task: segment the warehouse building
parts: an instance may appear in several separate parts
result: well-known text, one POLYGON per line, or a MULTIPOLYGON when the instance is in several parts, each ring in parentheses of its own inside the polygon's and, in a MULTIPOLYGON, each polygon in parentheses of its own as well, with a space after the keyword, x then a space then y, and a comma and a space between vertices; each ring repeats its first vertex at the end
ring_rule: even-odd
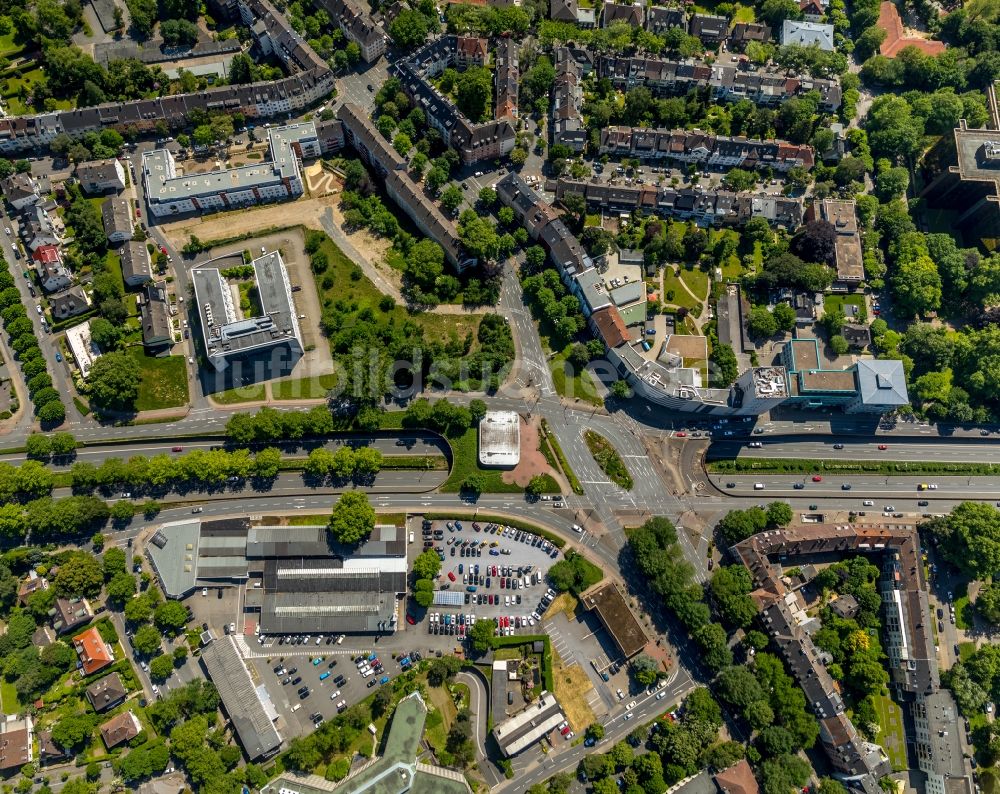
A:
POLYGON ((544 690, 538 699, 520 712, 497 724, 493 731, 494 737, 504 755, 509 757, 517 754, 536 742, 566 720, 563 712, 554 695, 544 690))
POLYGON ((217 689, 224 708, 250 761, 270 757, 280 749, 282 740, 274 724, 278 714, 264 686, 256 686, 236 646, 235 637, 227 636, 211 642, 204 650, 201 657, 206 673, 217 689))

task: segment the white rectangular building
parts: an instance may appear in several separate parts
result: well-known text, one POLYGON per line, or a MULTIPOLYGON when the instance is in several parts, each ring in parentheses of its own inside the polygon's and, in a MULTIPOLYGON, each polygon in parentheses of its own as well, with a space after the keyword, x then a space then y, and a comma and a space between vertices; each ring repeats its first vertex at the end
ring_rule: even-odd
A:
POLYGON ((144 153, 142 163, 142 177, 150 212, 158 218, 198 211, 219 211, 297 197, 304 193, 301 158, 320 156, 320 147, 315 127, 312 121, 275 128, 269 131, 270 161, 198 174, 178 175, 174 157, 168 149, 159 149, 144 153))
POLYGON ((520 456, 519 417, 517 413, 512 411, 489 411, 479 423, 479 450, 478 457, 480 465, 486 466, 511 468, 518 464, 520 456))

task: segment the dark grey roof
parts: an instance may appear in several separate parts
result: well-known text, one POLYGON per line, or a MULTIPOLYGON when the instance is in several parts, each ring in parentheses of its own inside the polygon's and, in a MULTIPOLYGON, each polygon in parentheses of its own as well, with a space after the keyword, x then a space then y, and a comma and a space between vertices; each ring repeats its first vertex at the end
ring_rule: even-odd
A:
POLYGON ((279 749, 282 740, 268 712, 274 713, 274 708, 270 701, 266 704, 261 700, 263 687, 256 687, 240 655, 233 636, 225 636, 210 643, 202 653, 202 660, 207 674, 217 688, 224 707, 250 760, 272 755, 279 749))
POLYGON ((119 254, 121 262, 123 277, 126 282, 139 278, 148 279, 152 278, 150 256, 144 241, 129 240, 124 242, 119 250, 119 254))

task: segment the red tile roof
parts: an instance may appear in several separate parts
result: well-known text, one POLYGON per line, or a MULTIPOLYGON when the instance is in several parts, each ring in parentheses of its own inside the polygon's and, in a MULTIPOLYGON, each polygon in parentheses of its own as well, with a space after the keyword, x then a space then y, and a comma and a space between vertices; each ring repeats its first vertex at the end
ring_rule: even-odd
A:
POLYGON ((92 627, 73 638, 73 643, 83 666, 84 674, 89 675, 98 671, 114 662, 113 654, 99 633, 96 627, 92 627))
POLYGON ((616 307, 610 306, 597 310, 592 316, 599 333, 609 348, 614 348, 630 341, 630 336, 627 328, 621 316, 616 307))
POLYGON ((106 747, 110 749, 132 739, 141 732, 142 727, 137 718, 131 711, 126 711, 114 717, 100 726, 100 731, 106 747))
POLYGON ((33 255, 36 261, 46 264, 61 263, 61 258, 57 246, 49 244, 40 246, 36 249, 33 255))
POLYGON ((902 22, 895 4, 889 0, 882 0, 877 26, 886 31, 887 35, 880 48, 880 54, 889 58, 893 58, 905 47, 914 46, 926 55, 937 55, 943 53, 946 48, 944 42, 914 37, 906 37, 902 22))
POLYGON ((759 788, 751 768, 745 758, 715 776, 715 781, 722 794, 758 794, 759 788))

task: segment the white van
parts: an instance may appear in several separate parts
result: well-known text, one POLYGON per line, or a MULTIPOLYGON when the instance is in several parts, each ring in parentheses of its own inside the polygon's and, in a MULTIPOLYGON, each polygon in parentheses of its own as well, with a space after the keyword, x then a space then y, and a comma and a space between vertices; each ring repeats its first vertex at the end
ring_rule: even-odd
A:
POLYGON ((292 707, 291 711, 294 712, 302 708, 302 704, 301 703, 297 703, 292 707))
POLYGON ((766 486, 762 483, 757 482, 759 483, 754 483, 754 487, 753 485, 754 490, 764 490, 766 486))

